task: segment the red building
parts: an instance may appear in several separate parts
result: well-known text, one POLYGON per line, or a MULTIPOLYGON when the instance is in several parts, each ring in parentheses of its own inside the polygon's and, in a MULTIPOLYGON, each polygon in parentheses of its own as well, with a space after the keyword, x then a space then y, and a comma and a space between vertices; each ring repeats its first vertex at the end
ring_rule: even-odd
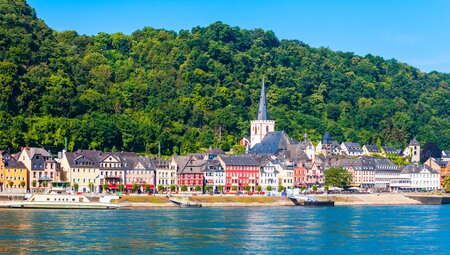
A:
POLYGON ((203 172, 207 165, 207 160, 198 160, 193 156, 191 156, 184 166, 180 166, 177 172, 178 178, 178 185, 181 191, 182 186, 185 185, 187 186, 187 191, 196 191, 195 188, 197 185, 201 186, 201 191, 203 191, 204 183, 204 176, 203 172))
POLYGON ((236 186, 238 191, 239 190, 243 191, 248 184, 254 192, 256 187, 259 183, 260 171, 260 164, 254 159, 249 157, 237 156, 232 156, 228 157, 224 156, 225 157, 218 157, 219 161, 221 164, 225 172, 225 191, 233 191, 232 187, 236 186))
POLYGON ((294 168, 294 185, 297 187, 306 186, 306 182, 307 170, 304 166, 302 162, 298 162, 296 166, 294 168))

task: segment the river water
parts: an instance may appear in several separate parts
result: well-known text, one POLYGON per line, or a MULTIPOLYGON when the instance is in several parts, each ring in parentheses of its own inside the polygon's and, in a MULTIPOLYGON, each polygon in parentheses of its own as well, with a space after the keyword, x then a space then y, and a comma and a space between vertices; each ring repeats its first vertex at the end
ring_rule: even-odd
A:
POLYGON ((282 254, 450 254, 450 206, 415 206, 354 206, 319 208, 287 207, 245 208, 201 208, 191 209, 172 208, 101 211, 79 210, 20 210, 6 209, 0 210, 0 253, 37 253, 127 254, 282 254))

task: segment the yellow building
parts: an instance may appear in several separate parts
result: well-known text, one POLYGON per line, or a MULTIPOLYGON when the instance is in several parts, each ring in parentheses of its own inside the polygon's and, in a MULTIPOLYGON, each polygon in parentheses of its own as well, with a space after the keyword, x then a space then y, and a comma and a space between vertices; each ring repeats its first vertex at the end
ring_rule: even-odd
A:
POLYGON ((28 170, 22 162, 16 161, 13 157, 9 157, 9 159, 3 159, 4 171, 4 177, 3 190, 7 191, 16 192, 26 192, 29 187, 28 174, 28 170))
POLYGON ((3 191, 4 190, 5 180, 4 181, 5 174, 4 169, 3 154, 6 152, 4 151, 0 151, 0 191, 3 191))

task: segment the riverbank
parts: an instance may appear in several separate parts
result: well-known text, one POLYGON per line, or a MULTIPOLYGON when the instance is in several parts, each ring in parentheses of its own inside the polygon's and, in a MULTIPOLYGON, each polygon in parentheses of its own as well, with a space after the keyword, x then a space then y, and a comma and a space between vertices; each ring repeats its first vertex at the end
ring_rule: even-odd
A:
MULTIPOLYGON (((203 207, 255 207, 278 206, 295 206, 288 198, 284 197, 249 196, 192 196, 186 198, 189 202, 196 203, 201 203, 203 207)), ((167 197, 155 196, 123 196, 119 201, 119 203, 129 204, 131 208, 142 208, 175 207, 175 206, 167 197)))
MULTIPOLYGON (((199 196, 185 197, 189 202, 196 203, 201 203, 203 207, 259 207, 282 206, 295 206, 288 198, 284 197, 247 196, 235 196, 225 195, 223 196, 199 196)), ((316 197, 323 200, 331 200, 335 202, 335 206, 353 206, 376 205, 418 205, 423 204, 419 201, 408 197, 408 193, 403 194, 391 193, 381 193, 377 194, 344 194, 322 195, 317 195, 316 197)), ((175 207, 175 205, 169 201, 169 199, 165 197, 143 196, 123 196, 119 202, 129 204, 131 208, 143 208, 166 207, 175 207)))
POLYGON ((418 201, 405 196, 407 194, 385 193, 380 193, 376 194, 341 194, 322 196, 318 196, 319 198, 331 200, 335 202, 335 206, 347 206, 370 205, 410 205, 423 204, 418 201))

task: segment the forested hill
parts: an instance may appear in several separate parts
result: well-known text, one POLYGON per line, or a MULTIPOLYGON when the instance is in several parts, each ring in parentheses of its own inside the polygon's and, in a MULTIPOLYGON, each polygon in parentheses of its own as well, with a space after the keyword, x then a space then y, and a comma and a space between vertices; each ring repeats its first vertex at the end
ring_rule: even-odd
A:
POLYGON ((406 64, 370 55, 363 57, 352 53, 336 52, 326 48, 313 48, 300 41, 278 39, 273 32, 260 29, 246 30, 217 22, 209 26, 176 32, 146 27, 129 35, 100 33, 95 36, 80 35, 73 31, 56 32, 49 28, 24 1, 0 0, 0 148, 17 150, 20 146, 44 146, 54 151, 63 147, 66 136, 70 151, 79 148, 156 152, 160 141, 163 154, 195 152, 202 148, 217 145, 227 150, 249 131, 249 121, 256 117, 261 81, 265 76, 270 117, 276 121, 276 129, 286 131, 292 138, 301 138, 305 132, 316 143, 327 129, 336 140, 403 146, 414 136, 422 143, 429 141, 435 142, 442 148, 450 148, 450 87, 450 75, 436 72, 427 74, 406 64))

